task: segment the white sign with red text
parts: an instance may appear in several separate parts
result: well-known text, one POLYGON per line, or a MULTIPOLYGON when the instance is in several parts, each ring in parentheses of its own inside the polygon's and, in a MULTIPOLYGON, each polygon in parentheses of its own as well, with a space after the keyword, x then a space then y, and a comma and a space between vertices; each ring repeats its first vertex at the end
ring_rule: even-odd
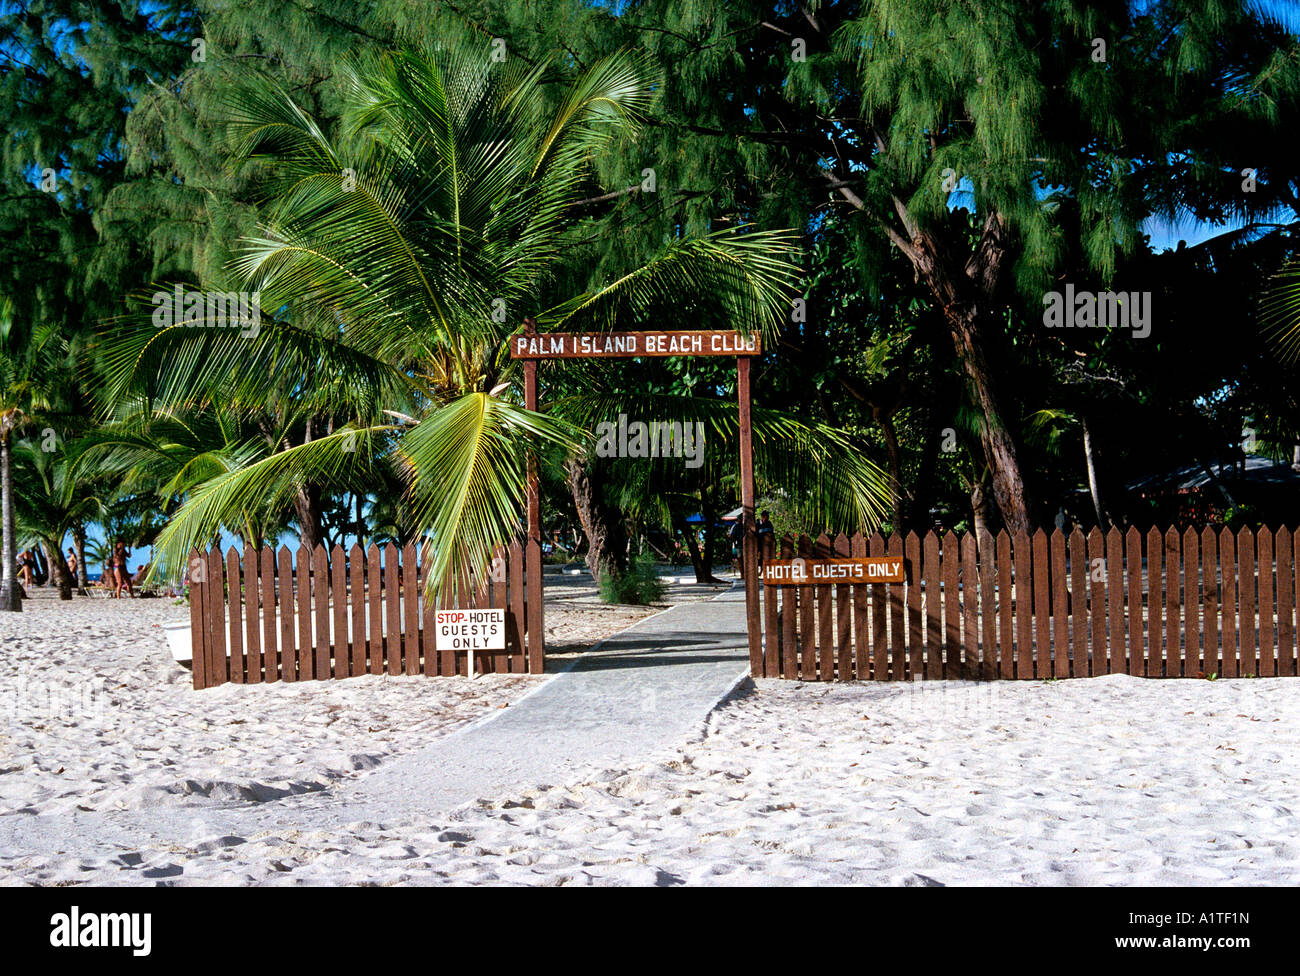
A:
POLYGON ((474 651, 479 650, 503 650, 505 646, 505 609, 456 609, 436 612, 436 645, 438 649, 465 650, 468 654, 468 674, 474 675, 474 651))

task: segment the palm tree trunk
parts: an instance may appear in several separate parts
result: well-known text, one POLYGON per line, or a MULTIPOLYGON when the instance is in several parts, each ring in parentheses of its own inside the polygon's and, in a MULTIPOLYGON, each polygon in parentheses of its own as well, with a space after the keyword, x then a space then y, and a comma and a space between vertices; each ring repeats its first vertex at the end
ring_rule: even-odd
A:
POLYGON ((80 595, 86 595, 88 587, 88 572, 86 564, 85 549, 86 535, 83 523, 78 523, 73 530, 74 545, 77 562, 77 587, 80 595))
POLYGON ((295 512, 299 526, 300 545, 310 550, 323 542, 321 511, 320 488, 316 485, 308 484, 299 488, 294 497, 295 512))
POLYGON ((61 600, 71 600, 74 581, 65 561, 62 556, 60 546, 61 540, 44 539, 41 546, 45 553, 52 583, 57 586, 61 600))
POLYGON ((0 586, 0 611, 20 612, 22 608, 16 569, 17 554, 16 545, 16 528, 14 515, 11 452, 11 433, 5 421, 0 420, 0 424, 6 424, 0 432, 0 522, 2 522, 3 574, 0 586))

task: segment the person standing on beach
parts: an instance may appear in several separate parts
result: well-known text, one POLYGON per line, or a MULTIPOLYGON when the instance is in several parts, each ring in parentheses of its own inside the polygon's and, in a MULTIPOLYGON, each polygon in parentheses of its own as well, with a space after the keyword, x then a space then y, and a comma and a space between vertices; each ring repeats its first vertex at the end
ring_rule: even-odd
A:
POLYGON ((131 578, 127 570, 127 563, 130 553, 126 548, 123 541, 119 539, 115 544, 110 561, 115 583, 114 596, 120 599, 123 586, 126 588, 128 597, 134 598, 131 578))
POLYGON ((732 549, 732 558, 733 570, 737 576, 743 576, 743 548, 744 530, 742 517, 738 517, 733 524, 729 532, 728 536, 732 549))
POLYGON ((758 556, 761 565, 764 553, 764 547, 768 539, 772 540, 774 545, 775 536, 774 527, 770 519, 770 514, 769 510, 762 510, 756 529, 758 556))
POLYGON ((74 549, 69 548, 66 562, 70 573, 75 584, 79 585, 78 568, 78 563, 74 549))
POLYGON ((19 574, 25 589, 30 589, 34 584, 35 559, 30 549, 20 553, 18 558, 19 566, 19 574))

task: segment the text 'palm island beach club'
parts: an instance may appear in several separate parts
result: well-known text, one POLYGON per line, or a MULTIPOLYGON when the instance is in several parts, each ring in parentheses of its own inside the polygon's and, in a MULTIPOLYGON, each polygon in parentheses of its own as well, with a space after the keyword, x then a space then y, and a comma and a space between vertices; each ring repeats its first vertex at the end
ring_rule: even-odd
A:
POLYGON ((567 358, 613 358, 697 355, 702 356, 749 356, 761 354, 761 341, 757 333, 745 336, 733 331, 665 331, 659 332, 561 333, 533 335, 523 334, 515 336, 511 343, 511 357, 517 359, 567 358))

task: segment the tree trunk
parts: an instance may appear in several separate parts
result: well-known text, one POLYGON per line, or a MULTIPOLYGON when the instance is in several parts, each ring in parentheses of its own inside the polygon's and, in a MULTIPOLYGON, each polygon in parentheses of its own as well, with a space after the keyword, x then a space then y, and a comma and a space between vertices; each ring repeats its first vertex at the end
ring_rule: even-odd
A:
POLYGON ((0 521, 2 525, 3 573, 0 585, 0 611, 20 612, 22 608, 17 571, 16 529, 13 502, 11 446, 11 433, 6 419, 0 419, 0 424, 4 425, 0 432, 0 521))
POLYGON ((569 459, 566 465, 569 485, 578 515, 588 542, 587 564, 598 583, 608 573, 619 575, 625 571, 627 563, 627 538, 620 515, 605 504, 585 462, 577 457, 569 459))
MULTIPOLYGON (((299 525, 300 545, 313 549, 324 541, 320 485, 306 484, 299 487, 295 494, 294 502, 296 518, 299 525)), ((308 418, 305 424, 302 444, 313 441, 315 423, 313 418, 308 418)))
POLYGON ((77 561, 77 585, 80 595, 86 595, 88 588, 88 573, 85 556, 85 548, 86 536, 84 526, 80 523, 73 529, 74 549, 77 561))
POLYGON ((714 564, 714 555, 717 550, 718 542, 717 535, 718 513, 716 505, 710 498, 706 489, 702 487, 700 491, 701 507, 701 513, 705 520, 703 532, 703 549, 702 558, 712 579, 712 568, 714 564))
POLYGON ((1086 468, 1091 498, 1098 527, 1104 532, 1109 529, 1109 525, 1102 499, 1095 449, 1092 441, 1090 428, 1085 416, 1081 421, 1086 468))
POLYGON ((1011 533, 1032 531, 1028 501, 1015 442, 1004 419, 1003 400, 994 373, 987 360, 979 313, 974 304, 946 307, 945 315, 975 403, 983 416, 980 438, 986 463, 992 475, 993 496, 1006 527, 1011 533))
POLYGON ((701 553, 700 545, 692 525, 684 521, 679 522, 674 518, 674 528, 682 533, 690 558, 697 583, 706 582, 709 574, 701 553))
POLYGON ((1228 488, 1205 461, 1198 457, 1197 460, 1200 466, 1212 485, 1216 488, 1227 505, 1231 507, 1235 507, 1237 503, 1228 488))
POLYGON ((989 525, 990 508, 982 477, 981 479, 973 483, 970 495, 972 511, 973 525, 977 547, 982 549, 985 544, 984 540, 986 536, 991 536, 989 525))
POLYGON ((706 551, 702 551, 694 529, 691 525, 683 520, 677 526, 684 536, 694 571, 696 583, 701 584, 717 583, 722 581, 713 576, 711 562, 706 551))
POLYGON ((891 414, 879 407, 873 407, 873 416, 880 428, 885 441, 890 482, 891 507, 894 533, 902 533, 904 524, 904 515, 901 482, 901 459, 896 429, 891 414))
MULTIPOLYGON (((1004 397, 989 359, 990 340, 999 326, 989 310, 1011 251, 1001 216, 995 209, 986 215, 978 244, 961 265, 957 263, 964 246, 960 241, 945 241, 919 226, 898 198, 894 206, 906 234, 886 226, 892 241, 903 251, 940 306, 969 385, 970 395, 983 416, 981 439, 985 462, 992 475, 993 494, 1005 527, 1013 533, 1032 529, 1028 499, 1014 439, 1006 421, 1004 397)), ((844 188, 840 192, 859 210, 865 209, 861 200, 844 188)))
POLYGON ((320 487, 310 484, 301 487, 297 490, 294 500, 295 512, 299 527, 300 545, 312 549, 323 543, 323 535, 321 514, 320 487))
POLYGON ((60 600, 71 600, 74 581, 61 552, 60 546, 61 540, 51 540, 47 538, 42 541, 41 547, 44 551, 50 574, 51 583, 59 589, 60 600))

